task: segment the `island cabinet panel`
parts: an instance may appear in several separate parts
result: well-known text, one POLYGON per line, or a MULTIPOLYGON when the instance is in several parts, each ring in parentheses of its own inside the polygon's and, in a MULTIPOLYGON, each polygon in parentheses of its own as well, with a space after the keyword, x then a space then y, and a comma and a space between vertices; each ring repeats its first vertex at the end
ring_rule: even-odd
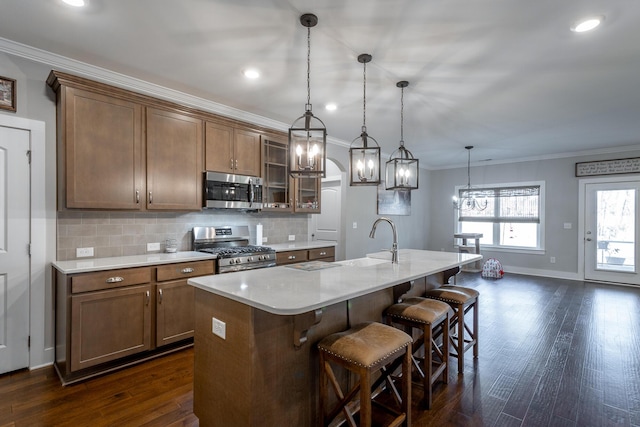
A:
POLYGON ((147 108, 146 120, 147 164, 147 180, 146 209, 151 210, 200 210, 202 206, 203 136, 203 124, 202 120, 174 112, 151 108, 147 108))
MULTIPOLYGON (((199 419, 200 425, 241 426, 315 426, 318 413, 318 358, 317 343, 327 335, 347 329, 347 302, 332 305, 323 309, 321 321, 309 329, 306 342, 297 349, 294 345, 294 316, 278 316, 196 288, 196 346, 194 366, 194 413, 199 419), (226 323, 226 340, 211 333, 211 322, 212 316, 226 323)), ((342 373, 337 376, 344 382, 348 376, 342 373)))
POLYGON ((151 348, 150 324, 151 320, 151 285, 143 285, 71 296, 71 321, 72 325, 71 342, 71 370, 75 371, 93 366, 145 351, 151 348))
POLYGON ((59 138, 58 144, 59 168, 59 204, 66 208, 108 209, 140 209, 139 194, 144 191, 143 147, 142 143, 143 107, 137 103, 70 87, 62 87, 59 96, 58 116, 59 138))
POLYGON ((261 140, 260 133, 247 129, 243 129, 221 123, 207 121, 205 127, 205 169, 209 171, 254 176, 261 176, 262 172, 261 140))
POLYGON ((331 246, 332 247, 326 247, 308 250, 308 256, 309 260, 315 260, 331 262, 335 261, 335 247, 331 246))

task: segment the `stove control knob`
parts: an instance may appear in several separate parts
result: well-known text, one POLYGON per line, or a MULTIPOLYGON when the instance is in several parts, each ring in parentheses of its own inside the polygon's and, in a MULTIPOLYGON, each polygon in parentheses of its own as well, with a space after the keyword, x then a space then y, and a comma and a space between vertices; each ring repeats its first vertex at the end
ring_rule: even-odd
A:
POLYGON ((237 264, 241 263, 241 260, 238 258, 237 258, 233 261, 237 264))
POLYGON ((248 257, 247 260, 248 262, 252 262, 254 260, 252 256, 248 257))

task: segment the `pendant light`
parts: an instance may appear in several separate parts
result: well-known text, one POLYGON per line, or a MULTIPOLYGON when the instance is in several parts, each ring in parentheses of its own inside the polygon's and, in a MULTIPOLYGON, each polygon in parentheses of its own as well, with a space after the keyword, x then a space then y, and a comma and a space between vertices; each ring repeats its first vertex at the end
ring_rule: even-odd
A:
POLYGON ((305 113, 294 122, 289 130, 290 168, 290 175, 294 177, 325 177, 326 173, 325 167, 326 159, 326 128, 323 122, 313 115, 310 99, 310 29, 318 24, 318 18, 312 14, 304 14, 299 18, 302 25, 307 28, 307 102, 305 108, 305 113))
POLYGON ((459 191, 461 197, 453 196, 453 208, 462 211, 482 211, 486 209, 488 205, 488 200, 481 189, 475 189, 471 186, 470 171, 470 157, 471 149, 475 148, 471 146, 464 146, 468 153, 467 172, 468 179, 467 182, 467 186, 459 191))
POLYGON ((404 113, 404 89, 409 85, 409 81, 400 81, 395 85, 401 89, 401 130, 400 147, 390 155, 390 160, 386 162, 386 190, 411 190, 418 189, 418 159, 414 158, 411 152, 404 147, 403 131, 404 113))
POLYGON ((350 184, 351 186, 368 185, 378 185, 380 182, 380 148, 375 138, 368 135, 366 125, 366 64, 372 60, 371 54, 362 54, 358 56, 358 62, 363 64, 363 123, 360 136, 354 139, 349 150, 350 184))

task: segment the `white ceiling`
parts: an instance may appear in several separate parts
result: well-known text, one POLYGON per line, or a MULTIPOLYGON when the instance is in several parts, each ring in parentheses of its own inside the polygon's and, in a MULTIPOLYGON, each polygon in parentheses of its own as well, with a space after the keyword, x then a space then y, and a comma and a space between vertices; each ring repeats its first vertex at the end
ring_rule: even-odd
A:
POLYGON ((281 122, 287 126, 304 112, 306 97, 306 28, 299 23, 301 13, 317 14, 320 23, 311 30, 311 99, 314 114, 325 122, 330 137, 349 142, 359 135, 363 117, 363 67, 356 59, 360 53, 370 53, 374 60, 367 65, 367 125, 369 134, 378 141, 387 155, 398 147, 400 138, 400 92, 395 83, 402 79, 411 82, 405 93, 404 145, 419 159, 422 167, 435 168, 466 164, 465 145, 474 145, 472 161, 536 158, 588 152, 623 151, 640 145, 640 2, 629 0, 412 0, 133 0, 86 0, 89 6, 80 10, 65 5, 59 0, 3 0, 0 16, 0 37, 281 122), (602 26, 593 32, 578 34, 568 29, 576 19, 592 14, 607 16, 602 26), (241 72, 248 67, 258 67, 263 75, 258 81, 246 81, 241 72), (325 103, 338 103, 338 111, 326 112, 325 103))

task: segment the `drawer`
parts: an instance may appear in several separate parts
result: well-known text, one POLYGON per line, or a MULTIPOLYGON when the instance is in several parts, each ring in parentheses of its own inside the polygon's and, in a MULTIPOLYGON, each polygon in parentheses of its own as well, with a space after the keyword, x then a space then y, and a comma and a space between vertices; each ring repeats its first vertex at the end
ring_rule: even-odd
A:
POLYGON ((281 265, 295 263, 304 262, 308 260, 307 251, 305 250, 299 250, 297 251, 292 251, 280 252, 276 253, 276 264, 281 265))
POLYGON ((116 288, 126 286, 149 283, 151 282, 151 267, 112 270, 81 274, 71 277, 71 293, 79 293, 99 290, 116 288))
POLYGON ((157 267, 157 282, 201 276, 214 274, 214 260, 206 260, 208 261, 188 262, 164 265, 157 267))
POLYGON ((313 260, 325 258, 330 258, 335 257, 335 247, 326 247, 324 248, 312 249, 308 251, 309 253, 309 257, 308 255, 309 260, 313 260))

